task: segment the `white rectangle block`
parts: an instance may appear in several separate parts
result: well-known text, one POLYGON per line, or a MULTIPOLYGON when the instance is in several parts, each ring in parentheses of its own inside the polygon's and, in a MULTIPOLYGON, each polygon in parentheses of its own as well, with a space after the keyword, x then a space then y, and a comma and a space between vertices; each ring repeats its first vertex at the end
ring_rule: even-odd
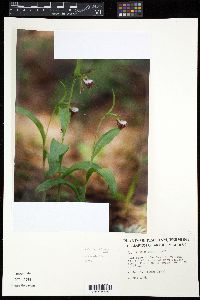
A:
POLYGON ((109 232, 109 204, 107 203, 64 202, 34 202, 30 203, 26 202, 14 202, 13 205, 13 230, 23 232, 45 232, 68 231, 76 231, 99 232, 109 232))
POLYGON ((61 30, 63 31, 54 31, 54 59, 132 59, 150 59, 150 37, 148 33, 142 32, 108 32, 110 31, 102 32, 92 32, 88 31, 82 32, 77 32, 67 31, 61 30), (97 51, 98 48, 101 51, 97 51))

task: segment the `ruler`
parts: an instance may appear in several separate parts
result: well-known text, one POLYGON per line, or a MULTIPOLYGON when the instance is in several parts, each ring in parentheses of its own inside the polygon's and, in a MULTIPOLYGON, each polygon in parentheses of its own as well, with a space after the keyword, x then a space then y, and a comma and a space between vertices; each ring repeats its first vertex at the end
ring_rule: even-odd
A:
POLYGON ((43 16, 59 16, 63 17, 68 16, 93 16, 97 17, 100 16, 104 16, 104 2, 98 3, 81 3, 73 2, 75 3, 69 2, 9 2, 9 16, 34 16, 38 17, 43 16))

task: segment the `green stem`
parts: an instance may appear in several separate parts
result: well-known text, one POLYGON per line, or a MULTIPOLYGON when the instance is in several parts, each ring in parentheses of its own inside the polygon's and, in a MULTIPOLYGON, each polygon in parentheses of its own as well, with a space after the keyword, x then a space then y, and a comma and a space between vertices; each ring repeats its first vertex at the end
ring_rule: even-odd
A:
POLYGON ((76 80, 76 77, 74 77, 72 83, 70 93, 68 104, 68 109, 70 106, 70 105, 73 95, 74 88, 76 80))
POLYGON ((48 123, 47 126, 45 134, 45 139, 43 145, 43 171, 45 171, 45 164, 46 158, 45 154, 46 148, 45 150, 46 143, 48 132, 50 125, 51 122, 54 114, 57 108, 57 104, 53 111, 51 115, 48 123))
POLYGON ((83 187, 84 191, 83 192, 83 197, 86 201, 86 195, 87 187, 89 179, 86 179, 85 183, 83 187))
POLYGON ((140 176, 136 175, 133 177, 133 180, 130 186, 129 185, 129 189, 125 198, 125 202, 129 203, 132 199, 135 193, 138 181, 138 177, 140 176))
MULTIPOLYGON (((92 163, 94 159, 93 155, 95 146, 95 145, 97 141, 97 138, 101 128, 103 122, 106 118, 107 117, 111 115, 116 115, 112 113, 113 110, 115 106, 115 94, 113 90, 112 89, 113 96, 112 101, 112 105, 109 109, 101 118, 98 124, 96 131, 94 140, 92 148, 92 152, 90 160, 92 163)), ((84 185, 84 197, 85 199, 87 187, 89 179, 87 180, 86 181, 84 185)))
POLYGON ((141 175, 142 165, 141 167, 142 163, 141 158, 139 160, 140 165, 139 170, 138 170, 136 175, 134 177, 133 175, 133 180, 130 186, 129 187, 127 194, 124 201, 126 202, 130 202, 133 198, 134 194, 135 196, 136 189, 138 182, 139 179, 141 175))
MULTIPOLYGON (((69 111, 74 91, 74 87, 76 82, 77 77, 80 71, 80 60, 78 60, 77 59, 76 64, 74 71, 72 83, 71 87, 68 101, 66 103, 68 111, 69 111)), ((64 135, 63 133, 62 136, 61 142, 63 143, 64 142, 64 138, 66 133, 66 131, 64 135)), ((66 95, 64 95, 61 101, 65 102, 64 101, 64 99, 66 95)), ((65 85, 62 83, 61 81, 62 85, 65 85)))
MULTIPOLYGON (((42 151, 43 153, 43 157, 42 166, 44 178, 45 180, 45 169, 46 153, 46 143, 48 132, 50 125, 51 122, 56 109, 56 107, 55 107, 51 115, 46 129, 44 142, 43 143, 42 151)), ((42 199, 43 202, 46 201, 46 192, 43 192, 42 199)))
MULTIPOLYGON (((70 92, 69 98, 66 104, 67 104, 67 108, 69 112, 71 101, 73 96, 74 88, 76 81, 78 75, 79 77, 80 69, 80 62, 78 59, 76 62, 76 66, 74 70, 73 78, 71 87, 70 92)), ((61 183, 58 187, 57 201, 60 201, 61 197, 61 183)), ((64 134, 62 133, 61 143, 63 144, 66 132, 64 134)), ((66 92, 61 100, 63 103, 66 96, 66 92)), ((62 158, 60 162, 60 168, 62 165, 62 158)), ((64 84, 62 82, 61 83, 64 87, 64 84)))
POLYGON ((90 161, 93 162, 93 158, 94 160, 93 155, 93 154, 95 146, 98 136, 100 129, 101 126, 104 120, 107 116, 107 112, 105 115, 103 115, 99 122, 98 127, 97 125, 97 130, 96 131, 94 140, 92 148, 92 153, 90 161))
MULTIPOLYGON (((95 145, 97 141, 98 135, 99 133, 103 122, 106 118, 107 117, 111 114, 112 114, 113 108, 114 110, 115 102, 115 95, 113 89, 112 92, 113 94, 112 105, 109 109, 101 118, 97 126, 96 132, 95 135, 93 144, 92 148, 92 152, 90 160, 92 163, 94 159, 93 155, 95 146, 95 145)), ((84 186, 84 199, 86 196, 86 192, 89 179, 88 180, 86 179, 84 186)))
MULTIPOLYGON (((43 166, 42 165, 43 169, 43 174, 45 180, 45 163, 44 150, 45 152, 44 148, 45 149, 43 145, 43 166)), ((46 200, 46 194, 45 190, 42 194, 42 202, 45 202, 46 200)))
POLYGON ((54 114, 56 110, 57 106, 56 106, 53 111, 50 117, 46 130, 45 136, 45 140, 46 140, 48 133, 49 127, 52 120, 54 114))
MULTIPOLYGON (((71 87, 70 92, 69 98, 66 104, 67 106, 68 111, 69 111, 71 102, 73 96, 74 88, 76 80, 75 74, 76 70, 77 67, 75 67, 74 75, 71 87)), ((64 135, 63 133, 62 136, 61 143, 65 142, 64 141, 64 138, 66 133, 66 131, 64 135)), ((65 102, 64 101, 63 99, 64 99, 63 97, 61 101, 65 102)))
POLYGON ((99 132, 103 122, 107 116, 108 117, 110 115, 116 115, 112 113, 113 110, 115 106, 115 94, 113 90, 112 89, 113 96, 112 101, 112 105, 109 109, 101 118, 98 124, 97 129, 95 135, 94 142, 92 148, 91 162, 93 162, 93 158, 94 160, 93 155, 94 149, 97 139, 99 132))
MULTIPOLYGON (((45 149, 47 137, 51 121, 52 121, 53 115, 54 115, 57 108, 58 104, 57 104, 54 109, 53 112, 52 112, 48 123, 47 126, 45 134, 45 138, 43 144, 42 153, 43 151, 43 157, 42 166, 44 178, 45 180, 45 170, 46 154, 46 147, 45 149)), ((46 192, 43 192, 42 199, 43 202, 47 201, 46 200, 46 192)), ((66 90, 65 92, 60 102, 63 101, 66 95, 66 90)), ((61 80, 60 82, 64 87, 64 85, 61 80)))
POLYGON ((83 188, 84 189, 83 192, 83 200, 84 198, 83 202, 85 200, 86 202, 86 183, 83 188))
POLYGON ((59 102, 59 103, 63 103, 67 95, 67 93, 65 85, 62 81, 59 81, 63 87, 64 89, 64 94, 60 101, 59 102))

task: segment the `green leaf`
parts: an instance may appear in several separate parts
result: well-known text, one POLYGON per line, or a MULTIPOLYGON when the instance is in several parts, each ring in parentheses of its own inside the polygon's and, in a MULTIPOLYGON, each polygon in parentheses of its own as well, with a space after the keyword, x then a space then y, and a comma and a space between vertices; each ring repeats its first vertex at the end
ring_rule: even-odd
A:
POLYGON ((100 169, 99 168, 96 172, 101 175, 106 183, 107 183, 111 193, 112 193, 113 197, 115 195, 117 190, 117 187, 116 183, 115 178, 111 170, 104 168, 100 169))
POLYGON ((48 173, 49 176, 53 175, 54 173, 59 171, 62 158, 65 153, 69 150, 69 146, 60 143, 54 139, 52 139, 50 147, 50 151, 48 155, 49 170, 48 173))
POLYGON ((16 112, 22 114, 24 116, 28 117, 37 127, 41 135, 43 143, 43 145, 45 144, 45 140, 46 138, 44 129, 42 124, 39 120, 33 113, 22 107, 18 106, 16 106, 16 112))
POLYGON ((63 138, 65 134, 70 122, 71 114, 68 108, 66 107, 59 106, 58 114, 59 114, 60 123, 62 134, 63 138))
POLYGON ((93 150, 92 159, 93 160, 94 158, 102 149, 104 147, 111 142, 114 138, 116 136, 119 134, 120 130, 119 128, 114 128, 110 130, 109 131, 102 135, 96 143, 93 150))
POLYGON ((80 170, 85 170, 86 172, 91 168, 99 168, 101 167, 96 164, 89 161, 85 161, 83 162, 79 162, 74 164, 69 168, 65 170, 61 169, 62 173, 62 177, 63 177, 67 176, 75 171, 80 170))
POLYGON ((49 159, 54 160, 59 160, 60 156, 67 152, 69 150, 69 146, 61 143, 57 141, 53 138, 51 142, 50 148, 49 159))
POLYGON ((99 174, 104 180, 107 184, 113 196, 115 196, 117 189, 117 187, 115 179, 113 174, 112 171, 106 168, 93 168, 89 169, 86 176, 86 180, 88 181, 93 172, 95 172, 99 174))
POLYGON ((46 159, 48 155, 48 152, 45 148, 43 151, 43 158, 46 159))
POLYGON ((66 86, 61 80, 60 83, 63 87, 64 89, 64 93, 61 99, 57 105, 58 106, 58 110, 57 112, 59 116, 61 129, 62 133, 63 138, 64 137, 67 129, 69 125, 70 121, 71 113, 70 114, 68 103, 65 102, 67 95, 67 91, 66 86))
POLYGON ((118 115, 114 113, 110 112, 108 112, 107 115, 109 116, 116 117, 114 118, 118 117, 118 115))
POLYGON ((57 172, 59 172, 60 166, 60 162, 58 161, 50 161, 48 158, 49 168, 49 169, 47 173, 47 176, 52 176, 57 172))
POLYGON ((76 66, 74 71, 74 75, 78 77, 79 75, 80 77, 80 70, 81 64, 80 63, 80 59, 77 59, 76 66))
POLYGON ((125 199, 125 195, 119 192, 116 192, 115 199, 119 201, 124 201, 125 199))
POLYGON ((84 199, 82 197, 80 192, 75 185, 65 179, 61 178, 57 178, 55 179, 49 179, 41 183, 36 189, 37 192, 43 192, 48 190, 53 187, 60 185, 66 185, 70 187, 73 190, 77 197, 78 201, 83 201, 84 199))
POLYGON ((62 85, 64 89, 64 93, 60 101, 59 100, 60 103, 64 102, 65 99, 67 95, 67 91, 66 86, 62 81, 59 81, 61 85, 62 85))
POLYGON ((91 168, 87 171, 86 178, 86 182, 88 182, 90 177, 91 177, 91 175, 97 170, 95 168, 91 168))
POLYGON ((71 182, 75 184, 78 189, 79 185, 80 187, 81 185, 82 184, 80 180, 78 180, 75 176, 71 175, 67 176, 73 181, 71 182))
POLYGON ((126 202, 130 202, 132 199, 135 193, 138 181, 138 174, 136 174, 133 178, 131 185, 130 184, 129 189, 125 199, 126 202))
POLYGON ((64 184, 66 181, 66 180, 61 178, 57 178, 55 179, 48 179, 43 182, 39 185, 37 186, 36 191, 37 192, 43 192, 49 190, 51 188, 60 184, 64 184))
POLYGON ((79 201, 82 201, 80 202, 86 201, 85 196, 85 187, 80 185, 78 186, 76 186, 78 193, 78 197, 77 197, 79 201))

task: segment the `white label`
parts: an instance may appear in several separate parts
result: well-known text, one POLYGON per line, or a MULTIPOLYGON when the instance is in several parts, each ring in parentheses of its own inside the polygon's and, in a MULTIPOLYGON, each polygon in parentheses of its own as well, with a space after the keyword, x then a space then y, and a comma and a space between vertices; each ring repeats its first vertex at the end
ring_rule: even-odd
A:
POLYGON ((13 205, 13 230, 25 232, 29 231, 36 232, 44 232, 48 231, 52 232, 59 231, 76 231, 99 232, 109 232, 109 203, 97 203, 63 202, 43 202, 45 203, 37 202, 30 203, 26 202, 14 202, 13 205))

